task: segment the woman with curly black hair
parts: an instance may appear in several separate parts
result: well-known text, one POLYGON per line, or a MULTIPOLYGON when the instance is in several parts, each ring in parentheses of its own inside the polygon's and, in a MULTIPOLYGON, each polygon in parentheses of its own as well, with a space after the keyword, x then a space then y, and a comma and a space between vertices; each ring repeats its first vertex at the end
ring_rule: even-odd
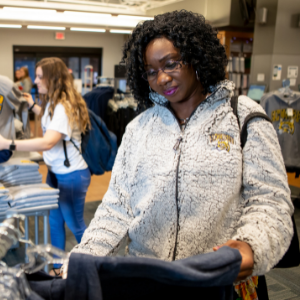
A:
MULTIPOLYGON (((290 242, 293 232, 290 215, 293 211, 281 152, 273 126, 263 118, 257 118, 249 122, 247 144, 241 149, 239 124, 231 106, 234 87, 232 82, 225 80, 225 68, 227 61, 224 48, 219 42, 216 31, 206 23, 204 17, 184 10, 156 16, 153 20, 144 22, 136 27, 124 48, 123 59, 127 66, 129 85, 140 106, 150 107, 128 125, 117 156, 109 188, 81 242, 73 251, 101 255, 113 254, 123 238, 129 236, 128 250, 130 255, 152 257, 170 261, 212 251, 224 245, 238 249, 242 257, 241 269, 237 281, 249 276, 264 274, 272 268, 284 254, 290 242)), ((261 107, 245 96, 239 96, 238 117, 241 127, 248 113, 257 112, 264 113, 261 107)))

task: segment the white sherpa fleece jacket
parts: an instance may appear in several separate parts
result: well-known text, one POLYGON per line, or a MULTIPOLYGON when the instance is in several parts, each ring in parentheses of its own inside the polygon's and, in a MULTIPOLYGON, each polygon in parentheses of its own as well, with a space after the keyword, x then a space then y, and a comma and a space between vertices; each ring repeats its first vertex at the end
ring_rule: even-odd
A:
MULTIPOLYGON (((272 124, 261 118, 253 119, 248 125, 248 134, 247 143, 242 151, 240 144, 240 129, 230 104, 234 86, 231 81, 224 81, 215 87, 215 92, 197 107, 183 131, 172 113, 167 107, 165 98, 156 94, 151 98, 157 104, 138 116, 128 125, 115 161, 109 188, 97 210, 94 218, 84 234, 81 243, 71 251, 103 256, 114 254, 122 239, 128 235, 129 239, 128 251, 129 255, 156 258, 169 261, 212 251, 213 247, 221 244, 230 239, 245 241, 253 248, 255 264, 253 275, 260 275, 269 271, 281 258, 288 248, 293 232, 291 217, 293 210, 285 169, 277 136, 272 124)), ((252 112, 264 112, 260 106, 245 96, 239 96, 238 111, 241 128, 246 116, 252 112)))

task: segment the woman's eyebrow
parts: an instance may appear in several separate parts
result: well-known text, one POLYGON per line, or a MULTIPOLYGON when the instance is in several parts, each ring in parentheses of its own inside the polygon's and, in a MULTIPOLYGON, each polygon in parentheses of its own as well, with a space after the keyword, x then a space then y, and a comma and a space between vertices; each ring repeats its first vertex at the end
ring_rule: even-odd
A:
MULTIPOLYGON (((170 53, 166 55, 158 60, 160 62, 161 62, 169 58, 173 58, 175 56, 179 54, 177 53, 170 53)), ((151 67, 151 64, 144 64, 144 67, 151 67)))

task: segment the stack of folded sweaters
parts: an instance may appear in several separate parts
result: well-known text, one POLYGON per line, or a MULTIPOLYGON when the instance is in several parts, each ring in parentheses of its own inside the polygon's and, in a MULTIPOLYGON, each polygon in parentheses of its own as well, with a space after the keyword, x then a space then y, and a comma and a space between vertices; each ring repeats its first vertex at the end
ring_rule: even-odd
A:
POLYGON ((8 188, 11 199, 9 203, 12 208, 8 210, 8 212, 13 210, 16 211, 27 208, 36 207, 48 205, 58 204, 59 190, 50 187, 46 184, 31 184, 29 185, 21 185, 8 188))
POLYGON ((12 198, 9 194, 9 190, 3 186, 4 185, 0 183, 0 217, 1 219, 5 217, 6 215, 7 210, 10 208, 9 201, 13 199, 12 198))
POLYGON ((38 172, 39 166, 38 164, 29 160, 20 158, 12 158, 6 162, 0 164, 0 181, 5 187, 9 187, 18 185, 29 184, 35 184, 42 183, 42 175, 38 172))

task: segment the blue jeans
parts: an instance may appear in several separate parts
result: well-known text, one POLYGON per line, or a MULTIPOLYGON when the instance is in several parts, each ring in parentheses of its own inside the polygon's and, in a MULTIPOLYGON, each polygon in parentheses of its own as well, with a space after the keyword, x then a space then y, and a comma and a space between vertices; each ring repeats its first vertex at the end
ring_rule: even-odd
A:
MULTIPOLYGON (((51 210, 49 219, 51 240, 52 245, 60 249, 65 250, 65 222, 74 235, 78 243, 79 243, 86 228, 83 216, 84 212, 84 206, 86 194, 90 183, 91 177, 89 169, 75 171, 67 174, 55 174, 49 171, 46 179, 47 184, 54 188, 58 188, 60 190, 59 199, 59 208, 55 210, 51 210)), ((53 267, 59 267, 58 265, 53 267)))

